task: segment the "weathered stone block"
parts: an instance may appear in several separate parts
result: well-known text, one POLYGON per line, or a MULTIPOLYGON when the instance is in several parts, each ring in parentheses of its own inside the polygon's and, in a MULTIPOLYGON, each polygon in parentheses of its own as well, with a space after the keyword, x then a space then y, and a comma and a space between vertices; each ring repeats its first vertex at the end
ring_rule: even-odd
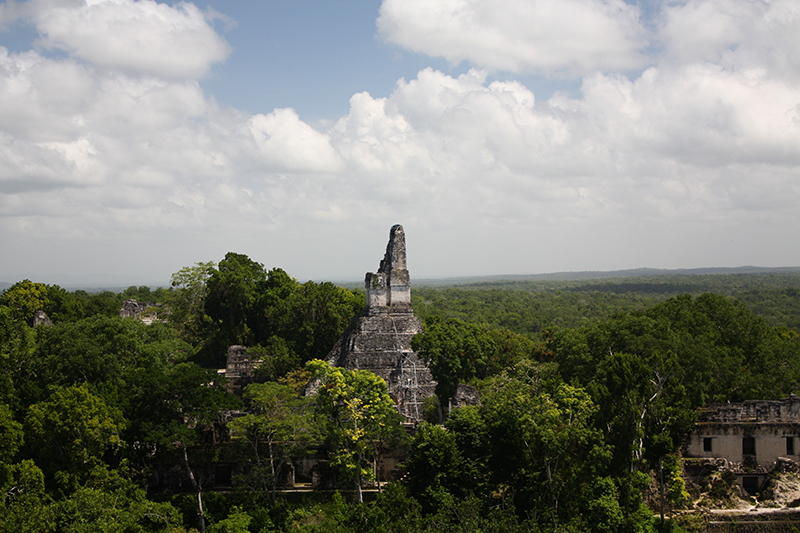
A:
POLYGON ((422 404, 426 398, 433 396, 436 384, 429 369, 411 348, 411 340, 415 334, 422 332, 422 324, 413 313, 410 296, 410 278, 406 265, 405 233, 401 225, 394 225, 392 229, 384 258, 377 273, 366 273, 365 284, 367 292, 367 304, 362 314, 355 318, 342 337, 328 354, 327 360, 331 365, 353 370, 370 370, 387 382, 390 396, 397 402, 399 412, 405 416, 408 422, 419 422, 422 416, 422 404))

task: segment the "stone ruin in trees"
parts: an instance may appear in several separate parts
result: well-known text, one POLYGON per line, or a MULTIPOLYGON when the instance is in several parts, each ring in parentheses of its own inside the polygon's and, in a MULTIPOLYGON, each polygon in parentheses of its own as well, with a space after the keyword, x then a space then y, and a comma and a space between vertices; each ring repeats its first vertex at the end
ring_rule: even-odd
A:
POLYGON ((389 394, 397 404, 399 412, 405 416, 407 422, 418 422, 423 418, 422 407, 426 398, 434 396, 435 382, 428 367, 411 348, 411 338, 422 331, 422 324, 414 314, 411 303, 411 284, 406 262, 406 246, 404 228, 399 224, 391 228, 385 255, 376 273, 367 273, 365 278, 366 304, 364 311, 355 318, 325 359, 332 365, 350 370, 368 370, 386 380, 389 394))
MULTIPOLYGON (((349 370, 368 370, 383 378, 387 384, 389 393, 408 423, 415 423, 423 419, 422 407, 425 399, 434 396, 436 384, 428 367, 411 348, 411 338, 422 331, 422 323, 413 313, 410 294, 410 277, 407 269, 405 235, 402 225, 396 225, 391 228, 385 255, 377 272, 366 274, 365 285, 367 295, 365 308, 351 323, 325 358, 329 364, 349 370)), ((239 394, 248 383, 255 381, 255 370, 262 361, 249 352, 247 346, 229 346, 226 369, 219 371, 228 379, 228 391, 239 394)), ((312 382, 306 387, 305 394, 315 394, 318 383, 312 382)))
POLYGON ((122 307, 119 312, 119 316, 122 318, 131 318, 139 320, 149 325, 158 319, 159 304, 140 302, 134 299, 124 300, 122 307))
POLYGON ((226 368, 218 370, 218 373, 226 378, 228 392, 241 396, 245 387, 249 384, 256 382, 256 369, 262 364, 262 360, 252 353, 246 346, 238 345, 232 345, 228 347, 226 363, 226 368))
POLYGON ((800 396, 793 394, 788 398, 772 401, 752 400, 731 404, 712 404, 700 410, 697 422, 683 449, 687 481, 698 483, 712 471, 726 471, 735 476, 740 486, 752 496, 762 489, 771 472, 775 470, 800 473, 800 396))

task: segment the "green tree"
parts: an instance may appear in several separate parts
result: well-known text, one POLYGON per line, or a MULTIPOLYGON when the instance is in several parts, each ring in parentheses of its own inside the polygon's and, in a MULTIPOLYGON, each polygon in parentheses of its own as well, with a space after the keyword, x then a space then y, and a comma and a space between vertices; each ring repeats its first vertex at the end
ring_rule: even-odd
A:
POLYGON ((298 287, 286 301, 287 316, 280 333, 293 345, 295 353, 300 355, 302 362, 324 358, 348 326, 352 318, 364 308, 365 299, 362 294, 344 289, 329 282, 319 283, 309 281, 298 287))
MULTIPOLYGON (((414 336, 411 346, 428 365, 437 383, 436 392, 441 406, 447 406, 451 397, 455 394, 458 384, 476 377, 485 377, 488 363, 495 355, 497 347, 487 328, 456 319, 442 320, 436 316, 426 321, 425 331, 414 336)), ((440 420, 444 417, 440 414, 440 420)))
POLYGON ((5 404, 0 403, 0 463, 12 461, 23 442, 23 435, 22 425, 14 419, 13 413, 9 407, 5 404))
POLYGON ((119 295, 122 300, 134 299, 141 303, 163 303, 168 298, 169 290, 159 287, 154 290, 147 286, 130 286, 119 295))
MULTIPOLYGON (((88 383, 92 385, 94 393, 100 396, 109 404, 121 409, 126 417, 132 420, 144 416, 151 416, 149 412, 137 412, 132 406, 140 401, 138 394, 148 395, 148 391, 138 383, 143 380, 149 382, 163 378, 163 374, 173 365, 186 360, 192 353, 191 347, 179 338, 177 332, 159 322, 148 326, 139 321, 97 315, 92 317, 74 322, 61 323, 38 332, 36 351, 31 363, 31 370, 25 375, 28 389, 24 400, 30 403, 41 401, 47 388, 53 386, 66 386, 76 383, 88 383)), ((138 435, 132 440, 140 440, 138 435)), ((130 427, 135 430, 136 424, 130 427)))
POLYGON ((418 428, 411 443, 407 465, 409 476, 407 481, 410 493, 421 502, 425 511, 432 511, 448 500, 461 493, 462 473, 462 457, 454 433, 438 425, 423 422, 418 428))
POLYGON ((34 283, 27 279, 16 283, 4 291, 0 297, 0 306, 5 306, 12 310, 13 315, 19 318, 29 325, 32 325, 34 313, 38 310, 43 310, 49 303, 47 285, 43 283, 34 283))
POLYGON ((247 321, 257 297, 257 289, 260 282, 266 281, 267 275, 262 264, 250 260, 246 255, 229 252, 219 264, 217 269, 212 271, 207 281, 207 295, 205 303, 205 311, 218 325, 223 348, 235 344, 249 344, 253 340, 251 328, 247 321))
POLYGON ((552 380, 545 369, 529 363, 522 363, 514 369, 501 374, 493 380, 482 401, 482 409, 493 445, 492 460, 496 479, 508 480, 526 501, 525 506, 532 506, 540 516, 549 516, 556 529, 560 520, 574 514, 581 488, 583 459, 597 446, 602 444, 602 435, 591 424, 597 409, 587 392, 580 388, 552 380))
POLYGON ((286 460, 292 456, 305 450, 310 440, 317 437, 312 418, 311 406, 307 398, 299 398, 291 388, 274 382, 249 384, 244 390, 244 398, 248 405, 248 415, 234 419, 227 425, 233 436, 246 439, 253 451, 256 461, 255 467, 250 469, 250 477, 256 477, 264 481, 270 491, 270 502, 274 505, 278 480, 286 460), (262 443, 266 444, 267 461, 265 466, 261 448, 262 443))
POLYGON ((0 402, 8 404, 13 411, 18 411, 22 409, 19 396, 33 384, 35 376, 35 360, 33 356, 35 344, 34 330, 25 324, 23 320, 15 317, 11 309, 5 306, 0 306, 0 371, 0 402))
POLYGON ((123 301, 121 296, 111 291, 106 290, 96 293, 89 293, 83 290, 74 291, 74 296, 81 302, 83 310, 83 317, 91 317, 96 315, 100 315, 108 317, 118 317, 123 301))
POLYGON ((294 342, 289 335, 296 326, 291 316, 289 301, 300 285, 297 281, 280 268, 273 268, 266 274, 266 279, 258 283, 256 297, 249 319, 251 329, 253 330, 258 343, 263 345, 267 340, 277 336, 284 339, 294 350, 294 342))
POLYGON ((207 533, 249 533, 249 526, 252 521, 252 518, 249 514, 238 507, 234 506, 230 511, 229 515, 224 519, 210 526, 207 533))
POLYGON ((588 531, 595 533, 616 533, 623 530, 625 523, 624 514, 619 502, 620 497, 618 489, 612 478, 607 476, 593 478, 588 481, 586 490, 580 500, 581 504, 580 515, 581 520, 587 527, 588 531))
POLYGON ((459 490, 454 493, 460 496, 479 496, 486 497, 489 486, 489 465, 488 458, 491 451, 489 445, 489 429, 479 406, 464 406, 451 411, 445 422, 445 427, 453 434, 459 451, 461 462, 459 469, 459 490))
POLYGON ((54 323, 78 320, 84 316, 83 302, 78 297, 62 288, 57 285, 47 285, 47 300, 46 304, 42 309, 54 323))
POLYGON ((216 266, 213 261, 199 262, 192 266, 182 268, 171 276, 171 289, 166 298, 166 302, 169 309, 168 321, 182 332, 182 337, 190 343, 197 344, 201 342, 208 326, 209 320, 205 311, 205 303, 207 295, 207 283, 216 266))
POLYGON ((305 366, 320 383, 317 399, 317 410, 330 421, 329 442, 333 449, 332 463, 345 478, 353 482, 359 504, 363 501, 361 487, 363 478, 371 479, 373 475, 368 455, 371 441, 386 429, 400 428, 402 417, 397 411, 394 403, 388 394, 385 381, 370 371, 362 370, 349 371, 338 367, 332 367, 322 360, 311 360, 305 366))
POLYGON ((79 319, 83 313, 83 305, 80 299, 57 285, 47 285, 43 283, 35 283, 26 279, 11 286, 0 295, 0 306, 5 306, 12 310, 14 316, 22 320, 32 327, 34 313, 38 310, 44 311, 50 319, 56 322, 79 319))
POLYGON ((54 531, 66 533, 126 533, 131 532, 166 533, 174 531, 181 525, 182 517, 178 510, 168 503, 158 503, 148 500, 144 491, 128 480, 118 478, 102 486, 81 486, 70 496, 54 504, 56 518, 54 531))
POLYGON ((276 381, 282 378, 291 372, 302 368, 302 364, 300 358, 294 351, 289 344, 284 338, 275 335, 267 339, 266 343, 249 348, 249 353, 262 361, 255 372, 257 379, 265 381, 276 381))
POLYGON ((774 333, 761 318, 755 316, 740 302, 715 294, 703 294, 693 299, 689 294, 673 298, 649 309, 645 313, 648 317, 667 323, 677 339, 675 352, 678 356, 680 365, 691 379, 686 381, 687 393, 696 407, 712 402, 733 401, 770 397, 777 391, 764 390, 760 385, 759 377, 770 371, 767 352, 759 349, 774 333))
POLYGON ((121 412, 107 405, 103 400, 92 394, 85 384, 59 388, 53 392, 48 400, 30 406, 25 421, 26 445, 47 477, 65 489, 73 489, 108 467, 104 459, 105 453, 119 451, 123 445, 120 435, 125 425, 121 412))
POLYGON ((32 460, 26 459, 18 463, 0 463, 0 532, 29 533, 39 533, 55 531, 54 521, 57 514, 52 501, 45 492, 44 475, 32 460))
MULTIPOLYGON (((206 442, 216 443, 221 435, 214 429, 218 427, 220 412, 224 409, 232 409, 241 407, 239 400, 224 390, 218 381, 215 370, 202 368, 193 363, 182 362, 168 368, 161 379, 149 382, 142 382, 142 386, 146 387, 148 394, 136 396, 142 400, 136 409, 150 413, 142 422, 140 433, 142 442, 152 444, 160 453, 175 457, 167 451, 175 450, 194 490, 200 532, 205 530, 206 519, 203 503, 203 478, 195 474, 191 452, 193 447, 206 442)), ((148 457, 140 457, 140 461, 147 461, 148 457)))
POLYGON ((619 492, 619 500, 628 524, 636 520, 642 504, 640 494, 640 473, 656 468, 662 458, 676 450, 693 424, 694 414, 682 381, 688 380, 680 357, 691 348, 684 333, 663 315, 644 313, 618 314, 604 322, 572 332, 557 332, 554 336, 554 353, 565 378, 584 385, 599 408, 593 423, 603 430, 605 442, 613 449, 612 459, 605 474, 614 479, 619 492))

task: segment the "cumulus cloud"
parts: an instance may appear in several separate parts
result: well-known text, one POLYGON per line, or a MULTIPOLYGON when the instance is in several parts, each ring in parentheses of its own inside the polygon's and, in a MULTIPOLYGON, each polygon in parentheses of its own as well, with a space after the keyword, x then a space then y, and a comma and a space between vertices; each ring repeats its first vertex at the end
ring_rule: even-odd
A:
POLYGON ((581 99, 559 95, 537 104, 532 93, 517 82, 487 82, 476 70, 456 78, 427 68, 414 81, 401 81, 392 96, 379 100, 362 93, 351 100, 351 112, 335 126, 334 144, 352 164, 359 165, 362 173, 397 177, 389 186, 377 191, 389 195, 403 183, 420 192, 415 201, 457 209, 461 206, 488 217, 507 218, 515 212, 520 221, 530 221, 534 212, 558 216, 557 211, 593 216, 623 212, 670 216, 702 216, 725 204, 729 207, 746 199, 744 182, 765 178, 775 167, 800 165, 800 117, 798 113, 799 91, 779 82, 755 79, 699 64, 676 71, 647 70, 637 79, 599 74, 584 80, 581 99), (520 210, 508 209, 523 199, 520 210), (741 171, 750 167, 756 174, 741 171))
MULTIPOLYGON (((258 245, 305 259, 313 250, 343 254, 336 246, 374 223, 382 228, 399 221, 430 236, 416 243, 428 275, 643 266, 641 252, 653 267, 753 262, 741 250, 767 251, 777 240, 746 228, 795 227, 800 190, 800 93, 797 36, 785 29, 797 23, 791 1, 695 0, 665 5, 657 32, 662 49, 640 72, 623 74, 617 70, 640 64, 643 34, 636 9, 618 1, 528 2, 518 17, 511 16, 510 4, 449 1, 430 3, 384 1, 379 26, 384 37, 416 51, 472 62, 476 66, 459 76, 426 67, 410 79, 400 79, 389 95, 353 94, 348 113, 327 126, 311 126, 289 107, 252 115, 218 104, 196 81, 228 50, 203 13, 187 3, 171 7, 147 1, 110 0, 94 2, 43 2, 23 5, 43 36, 42 48, 16 54, 0 47, 0 231, 17 261, 3 264, 7 272, 26 257, 47 260, 46 250, 67 256, 96 242, 112 248, 122 241, 137 251, 155 249, 170 262, 163 277, 194 260, 218 259, 228 251, 258 245), (540 97, 514 77, 497 80, 497 70, 582 73, 580 92, 540 97), (146 35, 167 33, 145 50, 141 60, 128 57, 134 37, 114 28, 124 18, 146 35), (467 272, 441 267, 442 258, 462 253, 462 232, 469 232, 479 252, 467 272), (194 66, 170 66, 205 31, 213 49, 201 48, 194 66), (744 245, 719 251, 709 244, 729 235, 735 225, 737 235, 752 234, 744 245), (93 39, 109 45, 101 58, 85 44, 93 39), (675 264, 670 250, 694 254, 690 263, 675 264), (566 242, 558 253, 538 253, 540 242, 552 246, 566 242), (697 22, 713 14, 707 34, 697 22), (66 53, 47 55, 52 46, 66 53)), ((324 261, 308 259, 308 275, 353 275, 349 265, 331 273, 324 261)))
POLYGON ((340 169, 340 162, 329 141, 328 136, 315 130, 301 120, 293 109, 277 109, 267 115, 257 114, 248 120, 248 128, 264 161, 280 170, 324 172, 335 172, 340 169))
POLYGON ((577 75, 597 69, 624 70, 640 66, 644 59, 640 52, 645 44, 645 33, 637 7, 618 0, 449 0, 434 2, 423 0, 384 0, 377 23, 379 34, 388 41, 420 53, 442 57, 454 63, 467 61, 482 68, 515 72, 563 73, 577 75))
POLYGON ((596 139, 605 146, 628 154, 645 152, 654 157, 664 157, 700 166, 741 163, 797 164, 800 145, 800 90, 779 80, 728 71, 710 64, 694 64, 676 68, 650 68, 634 81, 624 77, 598 74, 585 79, 582 87, 583 97, 577 100, 556 95, 550 103, 553 107, 572 112, 593 124, 584 128, 602 128, 603 136, 596 139))
POLYGON ((681 64, 697 62, 710 62, 732 70, 752 71, 755 75, 766 73, 770 76, 796 83, 800 80, 800 32, 796 31, 800 24, 800 4, 794 0, 750 1, 735 0, 690 0, 665 6, 658 38, 666 48, 666 60, 681 64))
POLYGON ((31 5, 30 16, 41 36, 39 45, 48 49, 59 49, 99 67, 132 73, 178 79, 185 78, 195 79, 207 73, 211 65, 226 58, 232 49, 209 23, 215 14, 201 11, 195 5, 181 2, 173 7, 150 0, 89 0, 85 1, 39 0, 31 5))

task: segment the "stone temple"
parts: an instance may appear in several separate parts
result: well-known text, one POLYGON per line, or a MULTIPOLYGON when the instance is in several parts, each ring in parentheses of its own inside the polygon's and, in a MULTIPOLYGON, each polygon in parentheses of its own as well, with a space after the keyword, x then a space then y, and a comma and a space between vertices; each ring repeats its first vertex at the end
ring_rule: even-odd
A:
POLYGON ((399 412, 405 416, 407 422, 414 423, 422 420, 422 406, 425 399, 435 395, 435 382, 428 367, 411 348, 411 338, 422 330, 422 324, 414 314, 411 303, 411 284, 406 262, 405 234, 402 225, 396 225, 391 228, 385 255, 377 272, 366 274, 365 285, 367 295, 365 310, 356 317, 325 359, 332 365, 351 370, 370 370, 386 381, 390 395, 398 405, 399 412))

